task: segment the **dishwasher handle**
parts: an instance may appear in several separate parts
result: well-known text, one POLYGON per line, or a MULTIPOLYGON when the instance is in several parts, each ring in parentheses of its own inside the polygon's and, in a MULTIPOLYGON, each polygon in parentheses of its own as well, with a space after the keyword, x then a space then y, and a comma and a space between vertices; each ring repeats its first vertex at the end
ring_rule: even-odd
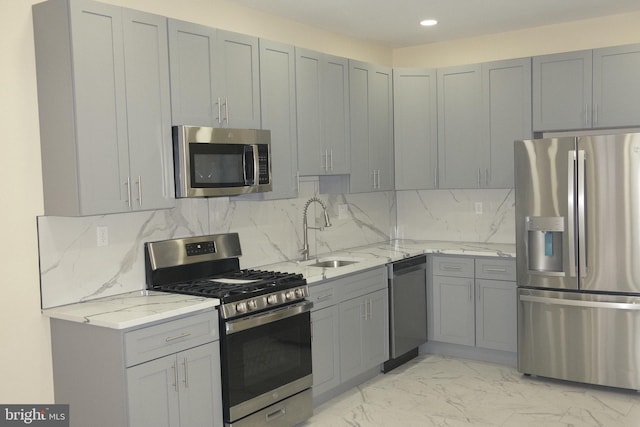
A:
POLYGON ((396 262, 394 262, 389 270, 389 278, 392 279, 397 276, 419 270, 426 270, 426 255, 414 256, 416 257, 409 258, 396 262))

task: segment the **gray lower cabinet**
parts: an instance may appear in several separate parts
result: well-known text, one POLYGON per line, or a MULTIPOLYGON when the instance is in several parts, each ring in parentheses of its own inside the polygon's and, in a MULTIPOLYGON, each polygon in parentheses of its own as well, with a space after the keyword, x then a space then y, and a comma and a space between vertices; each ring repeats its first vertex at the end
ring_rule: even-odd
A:
POLYGON ((395 190, 430 189, 437 189, 437 164, 438 160, 437 137, 437 108, 436 85, 436 71, 431 69, 399 68, 393 70, 394 132, 395 168, 395 190))
POLYGON ((540 56, 533 59, 533 124, 536 131, 560 130, 638 126, 640 122, 640 110, 634 100, 640 96, 640 83, 637 77, 640 72, 640 44, 633 44, 604 48, 540 56))
POLYGON ((36 57, 45 215, 75 216, 94 215, 173 207, 175 203, 172 164, 167 28, 165 17, 87 0, 51 0, 33 6, 34 37, 36 57))
POLYGON ((388 359, 389 349, 388 296, 385 266, 316 284, 310 286, 310 300, 315 304, 311 314, 312 326, 313 390, 314 398, 327 394, 363 374, 377 367, 388 359))
POLYGON ((392 73, 391 68, 350 60, 349 65, 351 166, 350 173, 350 193, 394 190, 393 121, 392 73))
POLYGON ((51 331, 55 402, 68 403, 72 409, 71 427, 89 426, 102 427, 123 426, 133 427, 160 426, 185 427, 222 426, 222 408, 219 339, 217 312, 213 310, 127 330, 117 330, 51 318, 51 331))
POLYGON ((349 79, 347 59, 299 48, 296 48, 296 91, 297 113, 298 167, 300 175, 317 175, 348 174, 350 169, 349 154, 349 79))
POLYGON ((184 125, 244 128, 260 128, 260 100, 258 38, 246 35, 221 30, 189 22, 169 19, 168 23, 170 59, 172 124, 177 125, 184 125))
POLYGON ((430 318, 429 339, 435 341, 512 352, 517 351, 517 287, 515 281, 515 261, 493 258, 481 258, 445 256, 432 256, 431 305, 432 314, 430 318))

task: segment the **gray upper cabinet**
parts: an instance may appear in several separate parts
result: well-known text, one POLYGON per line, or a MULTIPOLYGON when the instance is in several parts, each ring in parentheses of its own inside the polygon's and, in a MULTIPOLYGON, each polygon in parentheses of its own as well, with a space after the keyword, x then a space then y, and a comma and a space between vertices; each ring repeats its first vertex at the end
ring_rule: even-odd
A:
POLYGON ((170 19, 169 24, 170 71, 171 79, 171 101, 172 123, 176 125, 184 124, 202 126, 249 128, 260 128, 259 66, 258 39, 250 36, 220 30, 192 23, 170 19))
POLYGON ((295 89, 295 51, 293 46, 260 39, 260 88, 261 114, 262 128, 271 130, 271 154, 273 189, 269 192, 249 194, 238 197, 249 199, 268 200, 294 198, 298 195, 297 164, 296 108, 295 89))
POLYGON ((593 127, 640 126, 640 108, 637 101, 640 97, 640 44, 598 49, 593 51, 593 127))
POLYGON ((640 125, 640 109, 634 101, 640 94, 640 81, 637 77, 640 73, 640 44, 629 45, 533 57, 533 118, 534 130, 541 131, 636 126, 640 125))
POLYGON ((395 166, 395 188, 399 190, 422 189, 433 189, 437 187, 437 114, 436 79, 436 70, 400 68, 393 70, 394 132, 395 166))
POLYGON ((481 84, 481 65, 474 65, 446 68, 437 70, 438 112, 438 158, 439 188, 479 188, 484 181, 488 155, 482 143, 481 120, 482 97, 481 84))
POLYGON ((351 159, 350 192, 388 191, 394 189, 393 140, 392 72, 390 68, 373 65, 351 60, 349 70, 350 110, 350 134, 351 159))
POLYGON ((33 12, 38 88, 45 211, 46 215, 78 216, 114 213, 174 206, 170 125, 168 59, 166 18, 91 1, 54 0, 34 5, 33 12))
POLYGON ((349 173, 349 102, 348 59, 341 58, 303 49, 296 48, 296 90, 297 112, 298 166, 300 175, 324 175, 349 173))
POLYGON ((533 130, 538 131, 589 128, 592 124, 591 116, 592 88, 592 50, 581 51, 540 56, 533 58, 532 74, 533 78, 532 86, 533 100, 533 130))
POLYGON ((500 61, 482 64, 482 89, 484 144, 489 155, 487 167, 484 173, 485 180, 482 186, 489 188, 514 188, 513 151, 514 140, 525 139, 530 139, 532 135, 531 102, 531 57, 512 60, 500 61))

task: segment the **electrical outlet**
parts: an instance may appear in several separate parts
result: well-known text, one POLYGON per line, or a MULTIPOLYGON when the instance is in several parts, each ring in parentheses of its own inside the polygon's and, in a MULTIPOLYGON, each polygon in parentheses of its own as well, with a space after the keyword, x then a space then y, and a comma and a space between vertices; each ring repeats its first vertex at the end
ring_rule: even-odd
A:
POLYGON ((98 226, 96 229, 97 246, 100 247, 108 246, 109 242, 109 236, 108 227, 106 226, 98 226))
POLYGON ((479 214, 477 215, 483 214, 483 203, 481 202, 475 202, 474 206, 475 214, 479 214))
POLYGON ((339 204, 338 207, 338 219, 342 220, 344 219, 348 219, 349 215, 348 210, 348 204, 339 204))

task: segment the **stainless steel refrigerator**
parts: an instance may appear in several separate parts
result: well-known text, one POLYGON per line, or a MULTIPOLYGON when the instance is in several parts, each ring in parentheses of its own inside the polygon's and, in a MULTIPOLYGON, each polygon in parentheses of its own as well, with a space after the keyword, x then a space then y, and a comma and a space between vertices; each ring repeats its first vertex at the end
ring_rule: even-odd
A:
POLYGON ((518 370, 523 373, 587 383, 640 390, 640 134, 568 137, 515 142, 516 233, 518 296, 518 370))

